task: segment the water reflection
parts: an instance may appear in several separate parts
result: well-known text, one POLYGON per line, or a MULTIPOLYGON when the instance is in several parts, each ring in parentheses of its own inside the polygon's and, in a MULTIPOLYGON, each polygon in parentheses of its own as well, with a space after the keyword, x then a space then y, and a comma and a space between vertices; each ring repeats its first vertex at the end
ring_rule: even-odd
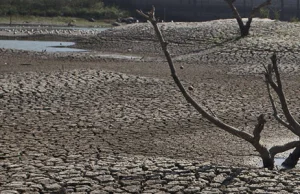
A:
POLYGON ((283 162, 284 162, 286 158, 276 157, 274 159, 274 165, 277 166, 281 166, 283 162))
POLYGON ((49 41, 37 41, 19 40, 0 40, 0 48, 11 49, 23 50, 28 51, 47 52, 82 52, 87 51, 82 49, 68 48, 69 47, 75 44, 74 42, 69 42, 49 41))
POLYGON ((0 30, 14 30, 12 29, 19 30, 46 30, 73 30, 90 31, 96 31, 100 32, 108 29, 110 28, 96 27, 76 27, 58 26, 52 27, 54 26, 0 26, 0 30))

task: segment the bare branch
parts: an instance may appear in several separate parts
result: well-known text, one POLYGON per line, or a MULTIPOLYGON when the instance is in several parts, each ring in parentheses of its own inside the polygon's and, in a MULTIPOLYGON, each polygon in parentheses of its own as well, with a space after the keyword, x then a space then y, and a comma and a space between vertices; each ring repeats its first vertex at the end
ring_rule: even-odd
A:
POLYGON ((260 9, 271 4, 271 0, 266 0, 266 1, 262 3, 256 7, 252 9, 250 16, 252 18, 256 16, 254 15, 258 12, 259 12, 260 9))
POLYGON ((234 5, 233 2, 234 4, 235 0, 225 0, 225 2, 227 2, 233 13, 236 18, 242 19, 237 9, 234 5))
POLYGON ((164 39, 160 30, 157 25, 157 23, 155 17, 153 17, 153 18, 148 15, 146 18, 150 21, 154 28, 156 34, 158 38, 165 56, 167 60, 171 73, 171 75, 174 81, 187 101, 189 103, 205 118, 218 127, 226 131, 231 134, 239 137, 251 143, 253 142, 253 138, 251 134, 238 130, 238 129, 223 122, 206 111, 190 96, 185 88, 177 76, 175 67, 173 63, 173 61, 169 52, 167 48, 167 43, 164 39))
POLYGON ((274 53, 271 58, 271 60, 273 65, 272 67, 275 73, 277 85, 278 85, 278 89, 281 90, 282 90, 282 84, 280 75, 277 63, 277 57, 275 53, 274 53))
POLYGON ((272 106, 273 111, 273 115, 278 122, 284 126, 292 131, 294 131, 294 129, 286 122, 281 119, 278 114, 275 102, 271 93, 269 83, 270 82, 266 81, 268 96, 269 94, 269 99, 272 106))
POLYGON ((225 2, 227 2, 234 15, 234 16, 236 19, 241 30, 242 29, 245 27, 245 26, 242 20, 242 18, 239 13, 237 9, 234 5, 233 2, 234 4, 235 0, 225 0, 225 2))
POLYGON ((265 73, 265 77, 267 82, 271 85, 271 86, 276 92, 278 89, 278 85, 274 82, 273 77, 273 70, 274 72, 273 67, 273 65, 271 64, 269 64, 265 73))
MULTIPOLYGON (((266 76, 268 82, 272 87, 278 96, 278 98, 279 98, 282 110, 289 126, 291 126, 287 128, 289 129, 298 136, 300 137, 300 125, 291 114, 289 109, 287 103, 284 92, 283 91, 281 79, 277 63, 277 57, 275 52, 271 58, 272 62, 272 71, 268 74, 270 75, 266 76), (274 83, 276 85, 273 80, 270 80, 273 70, 274 72, 276 77, 277 87, 274 87, 274 83)), ((287 126, 285 123, 284 126, 287 126)))
POLYGON ((269 74, 272 81, 272 76, 273 68, 272 64, 269 64, 268 67, 268 72, 267 70, 268 74, 268 76, 269 74))
POLYGON ((152 10, 146 13, 148 14, 146 14, 141 10, 136 10, 138 14, 139 14, 143 17, 153 22, 156 22, 155 13, 155 8, 152 4, 152 10))
POLYGON ((290 142, 280 146, 273 146, 273 147, 269 149, 270 154, 274 159, 274 157, 276 154, 284 152, 294 148, 298 146, 300 146, 300 141, 292 141, 294 142, 290 142))
POLYGON ((138 14, 139 14, 143 17, 149 20, 149 16, 145 14, 142 10, 136 10, 138 14))
POLYGON ((264 129, 264 125, 266 122, 265 117, 264 119, 264 114, 262 114, 256 119, 258 120, 258 124, 255 127, 255 128, 253 132, 254 138, 255 143, 258 143, 260 140, 260 135, 263 129, 264 129))
POLYGON ((212 116, 219 120, 215 113, 209 108, 211 107, 205 106, 207 104, 203 102, 203 104, 208 110, 212 116))
POLYGON ((263 64, 263 66, 265 70, 265 74, 268 74, 268 70, 265 64, 263 64))
MULTIPOLYGON (((258 117, 258 124, 256 125, 252 135, 249 133, 240 130, 232 126, 225 123, 218 119, 214 113, 208 108, 207 112, 203 106, 203 105, 198 104, 194 99, 187 91, 177 76, 175 67, 172 59, 167 47, 168 45, 163 36, 157 24, 157 21, 155 17, 155 8, 153 7, 152 11, 146 14, 141 11, 138 11, 139 14, 149 20, 153 26, 155 33, 157 36, 160 44, 168 63, 171 73, 171 75, 175 83, 185 98, 187 102, 191 104, 201 115, 213 124, 225 131, 231 134, 241 138, 248 142, 252 144, 260 154, 263 161, 264 167, 268 167, 271 170, 274 166, 274 157, 276 153, 279 153, 283 150, 287 150, 297 146, 299 142, 297 144, 293 142, 287 144, 283 146, 276 146, 272 147, 269 151, 264 145, 260 144, 260 135, 263 129, 266 122, 263 114, 258 117), (270 151, 272 151, 272 158, 270 152, 270 151)), ((277 86, 274 82, 272 78, 273 66, 272 65, 267 68, 265 67, 266 71, 265 75, 268 88, 269 87, 268 91, 270 91, 269 85, 274 86, 274 90, 279 93, 280 91, 277 86)), ((236 1, 234 0, 224 0, 230 4, 236 1)), ((275 108, 275 112, 277 113, 274 101, 272 97, 269 97, 273 103, 275 108)), ((249 24, 250 27, 251 20, 249 24)))

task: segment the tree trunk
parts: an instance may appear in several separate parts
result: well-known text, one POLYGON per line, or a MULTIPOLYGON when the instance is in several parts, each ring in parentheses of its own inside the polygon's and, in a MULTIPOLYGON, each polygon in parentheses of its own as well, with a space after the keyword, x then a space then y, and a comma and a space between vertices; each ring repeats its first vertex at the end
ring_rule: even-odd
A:
POLYGON ((241 37, 244 37, 249 35, 249 30, 250 28, 245 27, 247 26, 242 26, 241 28, 240 26, 241 37))
POLYGON ((294 150, 289 156, 282 164, 284 166, 288 168, 294 168, 297 164, 300 157, 300 146, 297 146, 294 150))
POLYGON ((239 26, 241 37, 244 37, 248 35, 249 34, 249 30, 250 28, 247 29, 242 20, 242 19, 237 17, 236 20, 239 26))
POLYGON ((274 159, 273 159, 269 157, 264 157, 266 158, 262 158, 263 162, 263 167, 265 168, 269 168, 267 169, 272 170, 274 167, 274 159))
POLYGON ((265 168, 267 168, 271 170, 274 168, 274 157, 272 157, 272 156, 267 148, 261 145, 257 142, 258 143, 254 144, 253 145, 259 153, 261 158, 262 158, 263 166, 265 168))
POLYGON ((11 27, 12 23, 12 14, 10 14, 10 24, 9 24, 11 27))
POLYGON ((248 20, 245 26, 244 24, 241 20, 241 22, 238 21, 239 26, 240 28, 241 36, 244 37, 249 35, 249 33, 252 21, 252 18, 248 18, 248 20))

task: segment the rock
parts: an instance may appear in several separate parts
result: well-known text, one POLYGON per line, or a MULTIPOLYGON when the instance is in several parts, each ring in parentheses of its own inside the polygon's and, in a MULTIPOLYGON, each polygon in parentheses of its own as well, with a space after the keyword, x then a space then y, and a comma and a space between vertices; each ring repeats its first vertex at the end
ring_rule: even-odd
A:
POLYGON ((137 19, 132 17, 127 17, 129 18, 122 18, 117 20, 123 23, 129 24, 136 23, 138 20, 137 19))
POLYGON ((46 184, 45 186, 46 190, 53 191, 57 191, 61 190, 62 187, 60 187, 62 186, 56 183, 52 184, 46 184))
POLYGON ((140 181, 136 181, 126 180, 125 181, 123 180, 119 182, 122 186, 127 186, 136 185, 140 185, 140 181))
POLYGON ((112 25, 115 26, 121 26, 122 24, 118 22, 113 22, 112 25))
POLYGON ((164 179, 168 181, 176 180, 176 178, 180 175, 174 174, 170 174, 166 175, 163 179, 164 179))
POLYGON ((251 190, 255 190, 264 188, 264 185, 262 184, 253 184, 249 185, 249 187, 251 190))
POLYGON ((121 188, 130 193, 140 193, 141 189, 140 185, 133 185, 124 187, 121 188))
POLYGON ((0 193, 1 194, 19 194, 19 192, 14 190, 2 190, 0 193))
POLYGON ((201 191, 201 188, 199 187, 189 187, 185 189, 184 188, 184 193, 188 194, 192 194, 197 193, 201 191))
POLYGON ((193 86, 190 86, 189 85, 188 90, 193 91, 194 90, 193 86))
POLYGON ((93 18, 88 18, 88 21, 90 22, 94 22, 97 21, 93 18))
POLYGON ((114 178, 110 175, 101 175, 94 178, 96 179, 101 183, 106 183, 114 181, 114 178))
POLYGON ((86 177, 95 177, 99 175, 100 175, 100 173, 96 171, 95 172, 93 171, 87 171, 85 174, 86 177))
POLYGON ((174 193, 178 192, 184 189, 186 187, 182 186, 176 185, 174 186, 167 190, 169 191, 167 192, 174 193))
POLYGON ((226 180, 226 176, 222 175, 224 174, 220 174, 216 176, 213 180, 213 182, 219 183, 223 183, 224 180, 226 180))

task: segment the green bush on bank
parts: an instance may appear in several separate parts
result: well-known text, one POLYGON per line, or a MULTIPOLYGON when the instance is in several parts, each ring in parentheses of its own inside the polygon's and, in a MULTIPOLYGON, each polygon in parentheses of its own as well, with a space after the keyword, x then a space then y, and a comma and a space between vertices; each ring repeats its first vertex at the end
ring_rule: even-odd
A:
POLYGON ((24 16, 28 15, 48 17, 64 16, 69 17, 89 18, 100 19, 115 19, 121 17, 125 17, 129 15, 129 13, 114 6, 105 6, 101 0, 71 0, 73 1, 65 0, 53 0, 49 1, 37 0, 0 0, 0 16, 19 15, 24 16))

